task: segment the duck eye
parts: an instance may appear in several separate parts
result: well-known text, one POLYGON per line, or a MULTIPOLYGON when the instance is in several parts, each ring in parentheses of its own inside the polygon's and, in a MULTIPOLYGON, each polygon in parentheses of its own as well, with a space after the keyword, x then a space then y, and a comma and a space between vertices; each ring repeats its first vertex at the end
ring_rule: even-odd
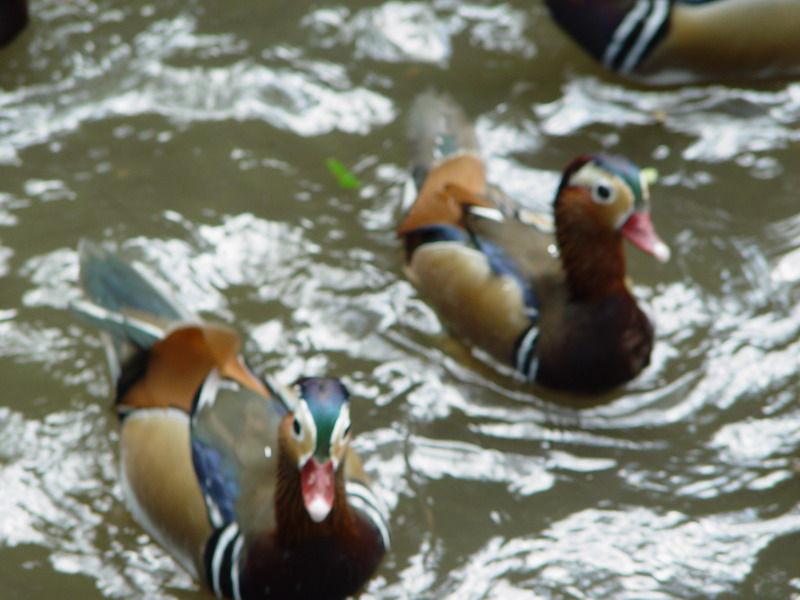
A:
POLYGON ((293 421, 293 429, 295 437, 300 438, 302 432, 302 428, 299 420, 295 417, 293 421))
POLYGON ((615 197, 615 191, 611 184, 607 181, 603 180, 595 183, 592 189, 592 194, 594 201, 603 204, 609 204, 613 202, 615 197))

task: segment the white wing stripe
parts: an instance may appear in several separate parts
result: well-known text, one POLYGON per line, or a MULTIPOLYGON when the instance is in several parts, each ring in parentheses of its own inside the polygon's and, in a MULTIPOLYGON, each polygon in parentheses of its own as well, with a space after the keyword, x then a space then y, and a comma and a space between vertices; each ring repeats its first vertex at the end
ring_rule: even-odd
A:
POLYGON ((535 378, 536 370, 538 362, 533 354, 535 353, 535 346, 538 330, 536 326, 531 326, 520 341, 517 350, 515 360, 515 365, 517 372, 527 379, 531 380, 535 378), (530 365, 526 370, 526 364, 530 365))
POLYGON ((239 572, 240 558, 244 543, 244 536, 238 535, 235 544, 231 564, 231 574, 232 592, 235 600, 242 600, 241 596, 239 576, 239 572))

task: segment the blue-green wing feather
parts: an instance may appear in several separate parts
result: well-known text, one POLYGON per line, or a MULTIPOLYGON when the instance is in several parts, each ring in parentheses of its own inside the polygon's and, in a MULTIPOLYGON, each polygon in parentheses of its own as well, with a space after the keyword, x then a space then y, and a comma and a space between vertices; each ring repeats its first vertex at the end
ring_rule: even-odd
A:
POLYGON ((198 393, 192 415, 191 428, 192 457, 197 477, 205 499, 212 525, 218 528, 236 520, 244 530, 271 518, 271 500, 275 482, 278 427, 287 410, 282 402, 242 387, 212 371, 198 393))

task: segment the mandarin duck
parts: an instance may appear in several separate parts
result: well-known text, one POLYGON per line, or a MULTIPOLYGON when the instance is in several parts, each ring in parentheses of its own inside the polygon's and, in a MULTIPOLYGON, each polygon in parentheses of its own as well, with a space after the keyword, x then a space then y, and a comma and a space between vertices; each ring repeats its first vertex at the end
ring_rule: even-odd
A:
POLYGON ((626 76, 648 82, 671 84, 704 79, 738 77, 770 77, 800 73, 800 0, 547 0, 547 5, 558 24, 590 54, 608 68, 626 76))
POLYGON ((594 393, 604 392, 633 378, 648 364, 654 336, 653 327, 631 293, 626 277, 622 237, 662 262, 669 258, 669 249, 659 238, 650 221, 648 184, 639 169, 625 158, 606 154, 585 155, 572 162, 564 172, 554 202, 554 222, 519 206, 495 188, 488 186, 475 135, 462 110, 446 97, 428 93, 419 96, 411 110, 409 130, 414 154, 413 178, 417 196, 396 231, 405 242, 405 272, 422 297, 434 308, 446 326, 460 338, 514 368, 517 375, 553 388, 594 393))
POLYGON ((373 574, 389 545, 387 521, 352 447, 348 391, 337 378, 301 378, 289 389, 256 377, 239 355, 240 338, 229 327, 205 323, 162 294, 146 279, 116 255, 85 242, 80 249, 80 278, 88 300, 75 301, 73 309, 81 319, 103 330, 116 387, 115 408, 120 420, 121 485, 132 513, 150 534, 201 582, 219 596, 248 599, 340 599, 357 592, 373 574))
POLYGON ((10 43, 24 28, 28 22, 28 7, 27 0, 2 0, 0 3, 0 47, 10 43))

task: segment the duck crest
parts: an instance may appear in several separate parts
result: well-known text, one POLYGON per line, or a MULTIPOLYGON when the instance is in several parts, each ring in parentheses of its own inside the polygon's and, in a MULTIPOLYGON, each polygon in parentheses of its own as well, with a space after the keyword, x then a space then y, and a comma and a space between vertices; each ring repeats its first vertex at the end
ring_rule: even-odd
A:
POLYGON ((295 385, 300 391, 300 395, 306 402, 316 427, 316 447, 312 454, 320 460, 329 459, 335 429, 343 411, 348 411, 349 392, 340 381, 332 378, 306 377, 297 381, 295 385))
POLYGON ((671 6, 674 0, 546 0, 554 19, 581 44, 593 56, 607 67, 624 74, 630 73, 642 62, 668 33, 671 6))

